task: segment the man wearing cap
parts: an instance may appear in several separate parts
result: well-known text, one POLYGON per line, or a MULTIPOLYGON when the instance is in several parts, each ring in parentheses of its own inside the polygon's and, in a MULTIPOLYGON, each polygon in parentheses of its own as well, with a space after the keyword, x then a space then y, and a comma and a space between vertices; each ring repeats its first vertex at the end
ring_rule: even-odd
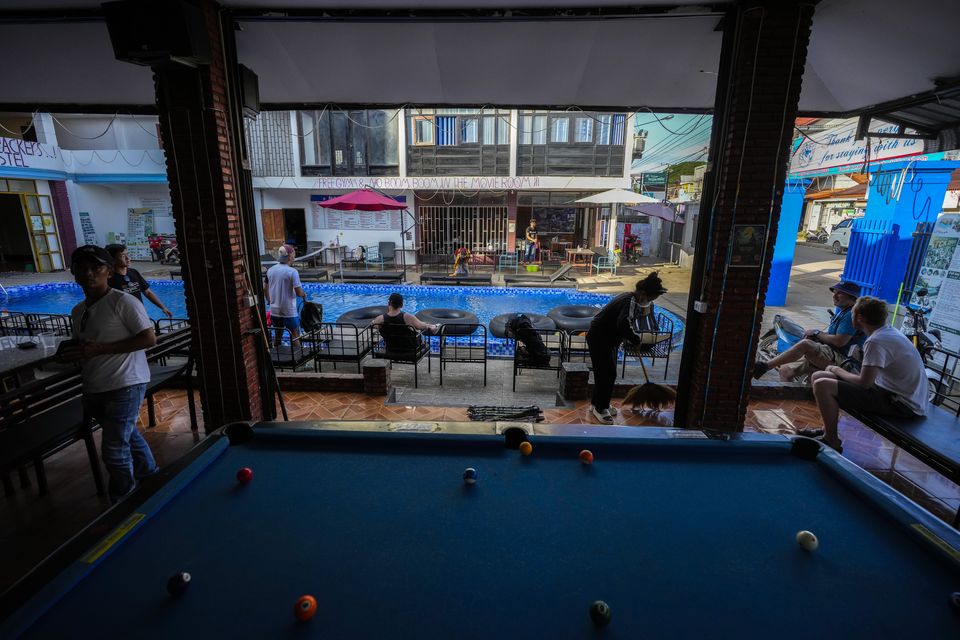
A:
POLYGON ((80 361, 82 368, 82 386, 85 417, 95 419, 102 428, 102 457, 109 474, 108 492, 111 500, 115 502, 134 489, 136 481, 157 471, 151 450, 137 428, 137 420, 150 376, 145 350, 156 344, 154 328, 142 304, 132 296, 110 287, 113 258, 104 248, 88 244, 75 250, 71 258, 71 272, 84 294, 84 300, 75 306, 71 313, 74 340, 63 342, 58 356, 65 361, 80 361))
POLYGON ((274 344, 279 348, 285 328, 291 335, 291 342, 296 341, 300 335, 300 326, 296 303, 298 297, 306 300, 307 296, 302 287, 298 271, 290 265, 295 256, 295 248, 288 243, 278 248, 276 252, 278 263, 270 268, 267 272, 267 279, 266 300, 270 307, 271 324, 274 328, 274 344))
POLYGON ((847 352, 852 344, 863 345, 864 335, 856 329, 853 323, 852 309, 860 293, 860 287, 852 282, 841 281, 830 288, 836 310, 825 332, 818 329, 804 331, 804 339, 780 354, 766 362, 756 362, 753 377, 758 379, 771 369, 778 369, 780 381, 789 382, 806 373, 813 371, 822 370, 831 365, 841 365, 847 358, 847 352))
POLYGON ((639 333, 656 329, 653 301, 666 291, 656 271, 636 283, 634 292, 621 294, 612 299, 592 320, 586 337, 594 378, 591 412, 595 419, 602 423, 611 424, 618 411, 610 402, 616 378, 616 369, 619 347, 625 341, 638 344, 640 337, 639 333))

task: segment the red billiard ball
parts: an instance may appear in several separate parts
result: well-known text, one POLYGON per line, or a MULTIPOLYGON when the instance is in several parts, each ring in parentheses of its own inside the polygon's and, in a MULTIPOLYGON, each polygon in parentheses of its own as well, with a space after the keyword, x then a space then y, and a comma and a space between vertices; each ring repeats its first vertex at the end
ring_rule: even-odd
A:
POLYGON ((317 611, 317 600, 312 596, 308 595, 304 595, 297 600, 294 607, 294 614, 298 621, 306 621, 313 617, 317 611))
POLYGON ((591 465, 594 461, 594 454, 589 450, 584 450, 580 451, 579 457, 581 462, 586 465, 591 465))
POLYGON ((253 478, 253 471, 248 467, 243 467, 237 472, 236 477, 239 483, 243 485, 248 484, 253 478))

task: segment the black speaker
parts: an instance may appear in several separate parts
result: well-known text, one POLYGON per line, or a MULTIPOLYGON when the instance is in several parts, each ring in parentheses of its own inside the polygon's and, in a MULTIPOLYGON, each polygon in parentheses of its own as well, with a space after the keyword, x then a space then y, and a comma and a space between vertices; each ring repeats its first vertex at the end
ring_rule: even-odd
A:
POLYGON ((121 0, 102 4, 102 6, 115 55, 118 60, 151 67, 179 64, 194 66, 209 64, 211 57, 205 20, 201 8, 187 0, 121 0))
POLYGON ((241 88, 242 105, 244 114, 247 118, 256 119, 260 112, 260 106, 258 76, 243 64, 239 64, 241 88))

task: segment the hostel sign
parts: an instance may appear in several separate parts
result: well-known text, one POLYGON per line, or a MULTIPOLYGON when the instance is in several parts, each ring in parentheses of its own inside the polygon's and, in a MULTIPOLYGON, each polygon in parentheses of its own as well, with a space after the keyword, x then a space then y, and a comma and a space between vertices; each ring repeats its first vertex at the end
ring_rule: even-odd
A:
POLYGON ((40 144, 36 142, 7 138, 0 138, 0 167, 39 168, 44 169, 63 170, 63 165, 59 150, 56 146, 40 144))
MULTIPOLYGON (((794 176, 807 177, 857 171, 868 161, 871 165, 911 156, 917 156, 923 153, 923 141, 912 139, 882 138, 868 138, 856 140, 857 120, 852 120, 839 126, 796 139, 790 165, 790 174, 794 176)), ((870 133, 895 133, 898 127, 892 124, 876 128, 870 133)))

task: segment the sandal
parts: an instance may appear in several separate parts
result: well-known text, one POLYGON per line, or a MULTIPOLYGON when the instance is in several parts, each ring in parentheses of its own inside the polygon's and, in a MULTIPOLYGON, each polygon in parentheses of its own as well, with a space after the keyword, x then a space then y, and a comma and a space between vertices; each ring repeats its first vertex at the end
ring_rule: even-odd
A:
POLYGON ((843 449, 842 444, 838 444, 835 446, 830 444, 821 437, 813 438, 822 444, 826 447, 830 447, 839 454, 843 454, 843 449))

